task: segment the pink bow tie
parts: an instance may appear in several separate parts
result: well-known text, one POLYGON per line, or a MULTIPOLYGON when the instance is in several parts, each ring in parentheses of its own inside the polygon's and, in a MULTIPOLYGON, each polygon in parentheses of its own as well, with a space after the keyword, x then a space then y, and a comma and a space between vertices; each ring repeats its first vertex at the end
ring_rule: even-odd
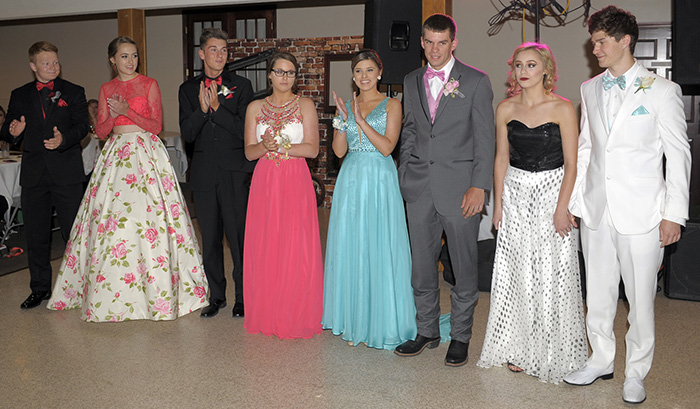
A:
POLYGON ((438 77, 441 81, 445 82, 445 73, 442 71, 437 71, 432 68, 433 67, 428 67, 425 75, 428 80, 433 79, 431 78, 438 77))

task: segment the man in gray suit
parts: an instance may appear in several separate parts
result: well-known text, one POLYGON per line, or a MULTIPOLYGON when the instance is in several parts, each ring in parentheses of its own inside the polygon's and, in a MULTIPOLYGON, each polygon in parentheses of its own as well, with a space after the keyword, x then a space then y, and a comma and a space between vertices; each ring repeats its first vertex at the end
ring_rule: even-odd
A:
POLYGON ((433 14, 423 23, 421 44, 429 65, 407 75, 404 81, 404 126, 401 136, 399 176, 401 190, 406 203, 412 252, 412 283, 417 312, 418 335, 415 340, 406 342, 396 347, 395 354, 402 356, 416 356, 425 349, 438 347, 440 341, 439 322, 440 310, 437 265, 442 233, 446 234, 456 282, 452 289, 451 324, 451 341, 445 360, 447 366, 460 366, 466 363, 475 305, 478 298, 477 253, 477 239, 479 216, 492 185, 495 139, 492 102, 493 92, 487 75, 456 60, 452 54, 458 43, 455 37, 456 25, 451 17, 441 14, 433 14))

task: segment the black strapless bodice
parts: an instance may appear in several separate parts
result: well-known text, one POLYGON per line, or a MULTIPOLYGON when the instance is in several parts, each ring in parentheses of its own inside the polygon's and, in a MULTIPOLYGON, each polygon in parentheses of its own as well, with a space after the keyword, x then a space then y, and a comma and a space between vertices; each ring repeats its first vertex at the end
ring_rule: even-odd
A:
POLYGON ((508 138, 510 145, 510 165, 520 169, 532 172, 537 172, 556 169, 560 167, 564 164, 561 135, 559 125, 551 122, 545 123, 534 128, 530 128, 518 120, 512 120, 507 124, 508 138))

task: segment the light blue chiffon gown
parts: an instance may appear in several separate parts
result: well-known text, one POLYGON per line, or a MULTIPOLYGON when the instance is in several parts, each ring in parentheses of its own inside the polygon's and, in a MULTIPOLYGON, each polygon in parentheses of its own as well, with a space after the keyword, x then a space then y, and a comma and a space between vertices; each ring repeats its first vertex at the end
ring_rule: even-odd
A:
MULTIPOLYGON (((411 283, 411 255, 403 201, 399 190, 397 170, 391 156, 385 157, 372 144, 364 134, 360 137, 348 100, 346 106, 349 114, 347 131, 348 153, 343 163, 335 186, 326 246, 323 313, 322 326, 355 345, 365 343, 370 347, 391 350, 405 341, 414 339, 416 335, 415 308, 411 283)), ((365 119, 380 135, 385 133, 387 117, 386 109, 388 98, 380 103, 365 119)))

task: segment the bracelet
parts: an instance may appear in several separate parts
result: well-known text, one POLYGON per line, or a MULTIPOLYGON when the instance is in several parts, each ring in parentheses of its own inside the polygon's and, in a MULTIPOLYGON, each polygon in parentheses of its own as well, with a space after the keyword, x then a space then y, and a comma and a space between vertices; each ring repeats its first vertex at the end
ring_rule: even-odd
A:
POLYGON ((347 120, 343 120, 341 116, 339 115, 338 115, 333 118, 332 124, 333 128, 334 128, 341 132, 346 132, 348 125, 347 120))

